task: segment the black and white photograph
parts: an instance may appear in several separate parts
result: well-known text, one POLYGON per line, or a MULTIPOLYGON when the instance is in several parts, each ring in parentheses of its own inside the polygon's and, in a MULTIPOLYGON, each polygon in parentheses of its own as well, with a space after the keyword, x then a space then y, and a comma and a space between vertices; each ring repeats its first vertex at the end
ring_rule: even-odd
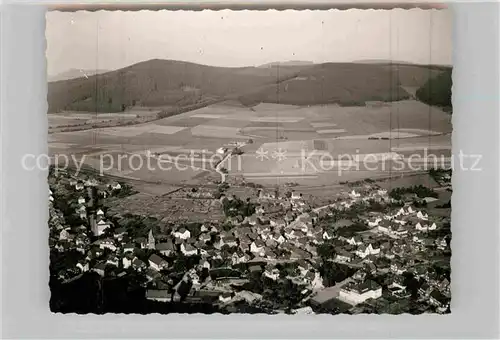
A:
POLYGON ((439 9, 343 10, 237 10, 48 11, 46 17, 48 155, 24 155, 22 162, 27 171, 48 160, 48 242, 50 254, 50 310, 55 313, 102 314, 110 313, 299 314, 451 314, 451 183, 453 167, 475 167, 474 155, 452 154, 452 12, 444 7, 439 9))

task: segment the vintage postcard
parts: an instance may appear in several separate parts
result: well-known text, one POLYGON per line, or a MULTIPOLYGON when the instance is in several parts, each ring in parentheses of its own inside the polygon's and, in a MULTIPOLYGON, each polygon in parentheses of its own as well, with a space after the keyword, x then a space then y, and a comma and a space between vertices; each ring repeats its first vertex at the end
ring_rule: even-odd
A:
POLYGON ((452 15, 448 9, 349 10, 221 11, 107 11, 47 12, 46 19, 50 172, 49 177, 50 310, 64 313, 142 313, 393 314, 450 313, 451 176, 453 160, 451 152, 452 15))

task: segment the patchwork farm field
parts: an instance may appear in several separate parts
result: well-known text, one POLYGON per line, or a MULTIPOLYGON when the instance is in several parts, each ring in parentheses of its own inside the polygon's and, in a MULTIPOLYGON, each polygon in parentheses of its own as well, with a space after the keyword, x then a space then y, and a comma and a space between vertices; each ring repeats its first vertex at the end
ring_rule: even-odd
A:
MULTIPOLYGON (((98 168, 102 155, 114 160, 115 166, 119 155, 135 156, 136 167, 141 161, 146 164, 148 152, 151 156, 150 162, 155 166, 160 155, 169 159, 171 164, 180 164, 181 171, 175 165, 169 170, 143 168, 135 170, 126 164, 112 169, 113 174, 173 185, 203 183, 203 179, 218 176, 216 165, 218 161, 224 159, 220 166, 226 169, 229 176, 243 176, 249 181, 265 185, 273 185, 291 182, 306 186, 331 185, 341 182, 386 176, 396 171, 389 166, 370 170, 356 164, 368 157, 371 164, 385 162, 395 162, 396 156, 404 159, 413 154, 424 155, 424 151, 448 158, 451 154, 451 115, 412 99, 396 102, 353 107, 342 107, 334 104, 310 106, 263 104, 247 107, 230 102, 217 104, 177 115, 136 125, 100 128, 69 132, 57 132, 49 135, 49 149, 52 154, 58 153, 88 155, 87 164, 98 168), (237 143, 247 143, 241 148, 243 155, 229 157, 217 152, 221 147, 231 151, 237 143)), ((406 168, 399 171, 403 174, 410 172, 406 168)))

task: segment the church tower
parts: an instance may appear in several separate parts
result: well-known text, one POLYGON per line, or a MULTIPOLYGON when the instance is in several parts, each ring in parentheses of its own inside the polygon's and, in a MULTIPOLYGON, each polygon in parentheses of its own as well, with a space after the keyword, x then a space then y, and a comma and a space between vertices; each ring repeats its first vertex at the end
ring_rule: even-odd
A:
POLYGON ((151 228, 149 232, 148 239, 148 249, 155 249, 155 237, 154 239, 152 228, 151 228))

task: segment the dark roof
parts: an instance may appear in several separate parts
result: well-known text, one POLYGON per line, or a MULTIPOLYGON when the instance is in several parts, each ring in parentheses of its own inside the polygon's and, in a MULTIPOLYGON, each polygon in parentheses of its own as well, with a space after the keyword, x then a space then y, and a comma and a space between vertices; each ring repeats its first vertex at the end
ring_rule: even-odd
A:
POLYGON ((262 271, 262 267, 258 265, 253 265, 249 267, 249 271, 251 272, 258 271, 262 271))
POLYGON ((371 280, 368 280, 364 282, 359 284, 349 284, 344 287, 347 289, 353 291, 355 291, 360 294, 367 292, 367 291, 379 289, 381 286, 371 280))
POLYGON ((187 251, 191 251, 196 249, 190 244, 185 243, 184 245, 184 249, 187 251))
POLYGON ((315 277, 315 273, 312 271, 308 271, 306 275, 304 276, 307 278, 311 280, 313 280, 315 277))
POLYGON ((168 290, 162 290, 148 289, 146 292, 146 298, 169 298, 171 295, 168 290))
POLYGON ((337 252, 338 255, 346 257, 350 257, 349 258, 353 256, 352 254, 348 252, 343 249, 338 249, 337 252))
POLYGON ((173 244, 170 240, 169 242, 160 243, 156 245, 156 249, 160 251, 165 250, 173 250, 175 249, 173 244))
POLYGON ((259 240, 255 240, 254 242, 257 247, 261 247, 265 246, 264 242, 262 240, 258 239, 259 240))
POLYGON ((149 259, 149 261, 150 261, 158 265, 163 263, 166 262, 166 261, 157 255, 156 254, 152 254, 149 259))
POLYGON ((355 223, 350 220, 346 219, 342 219, 340 220, 336 222, 335 221, 335 226, 340 227, 345 227, 350 226, 354 224, 355 223))
POLYGON ((430 293, 430 297, 434 298, 436 300, 442 304, 444 304, 448 302, 450 300, 439 291, 435 289, 430 293))
POLYGON ((106 265, 104 262, 100 262, 102 263, 98 263, 94 268, 94 269, 98 269, 103 270, 105 269, 106 265))
POLYGON ((228 243, 231 242, 236 242, 236 238, 233 236, 227 236, 229 237, 225 237, 223 240, 223 241, 228 243))
POLYGON ((300 266, 304 268, 307 268, 311 266, 303 259, 300 259, 295 262, 300 266))

